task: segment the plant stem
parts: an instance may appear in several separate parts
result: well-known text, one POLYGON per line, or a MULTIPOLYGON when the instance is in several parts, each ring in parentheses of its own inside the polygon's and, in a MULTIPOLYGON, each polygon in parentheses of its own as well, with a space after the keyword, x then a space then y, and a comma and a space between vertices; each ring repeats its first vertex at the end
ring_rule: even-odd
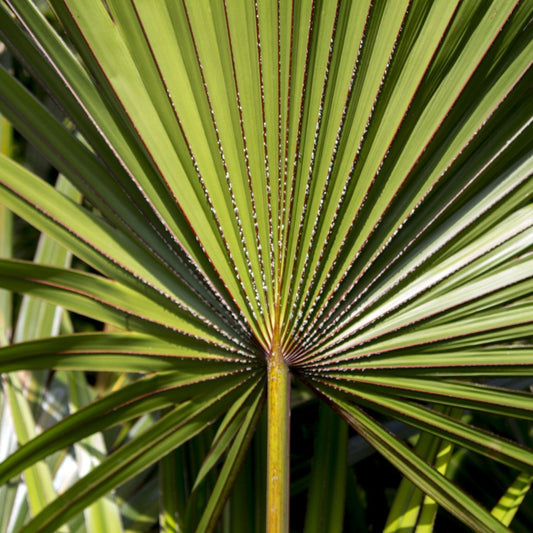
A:
POLYGON ((278 335, 274 334, 271 351, 269 355, 268 366, 268 440, 267 463, 267 533, 287 533, 289 522, 289 444, 290 422, 290 375, 288 367, 283 357, 278 335))

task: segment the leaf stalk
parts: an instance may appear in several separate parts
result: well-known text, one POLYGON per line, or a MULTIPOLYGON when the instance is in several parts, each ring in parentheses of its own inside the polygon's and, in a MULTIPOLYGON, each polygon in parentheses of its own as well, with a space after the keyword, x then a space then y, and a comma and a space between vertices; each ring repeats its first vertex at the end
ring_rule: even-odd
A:
POLYGON ((289 369, 283 357, 278 328, 276 329, 268 359, 268 438, 267 465, 267 533, 287 533, 289 522, 289 449, 290 427, 290 376, 289 369))

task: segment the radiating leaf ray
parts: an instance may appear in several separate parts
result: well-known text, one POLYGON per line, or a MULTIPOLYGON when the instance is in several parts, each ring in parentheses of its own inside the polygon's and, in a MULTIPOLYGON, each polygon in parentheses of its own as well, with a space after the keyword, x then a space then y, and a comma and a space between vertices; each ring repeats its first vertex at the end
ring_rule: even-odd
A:
MULTIPOLYGON (((39 71, 47 85, 53 86, 61 97, 61 106, 65 106, 70 113, 77 117, 79 113, 77 106, 79 101, 83 107, 82 113, 87 113, 90 119, 97 123, 98 131, 93 134, 85 128, 83 132, 98 148, 99 153, 103 154, 110 147, 115 156, 122 158, 118 167, 112 158, 108 158, 116 179, 119 179, 124 168, 129 174, 129 178, 120 182, 128 196, 124 201, 117 201, 113 207, 127 207, 132 200, 139 206, 147 202, 152 206, 143 212, 159 235, 155 243, 160 239, 167 239, 166 232, 170 231, 171 240, 162 248, 179 246, 181 251, 192 255, 205 272, 209 272, 211 267, 199 249, 193 233, 187 233, 187 224, 179 221, 179 212, 174 212, 169 216, 168 201, 158 193, 150 194, 157 181, 150 177, 154 172, 142 161, 138 161, 139 152, 134 154, 122 135, 127 132, 123 129, 119 131, 112 115, 107 115, 100 95, 85 72, 62 45, 47 25, 42 23, 42 18, 31 4, 24 1, 16 1, 17 7, 24 21, 40 40, 36 41, 40 47, 44 47, 47 57, 53 56, 53 65, 70 90, 77 101, 73 103, 69 93, 65 93, 65 85, 52 77, 56 74, 50 71, 48 63, 33 61, 30 68, 43 67, 39 71), (106 143, 101 143, 100 134, 107 136, 106 143), (150 209, 155 206, 155 219, 150 213, 150 209), (162 223, 163 229, 157 229, 162 223), (143 189, 137 190, 141 185, 143 189)), ((9 16, 3 23, 5 29, 15 29, 9 16)), ((137 223, 131 230, 147 230, 149 226, 137 223)), ((220 283, 216 275, 207 281, 208 285, 220 283)), ((203 278, 197 275, 197 267, 192 267, 197 280, 203 283, 203 278)), ((28 59, 28 47, 21 54, 22 59, 28 59)), ((179 260, 187 266, 191 259, 181 259, 178 254, 179 260)), ((86 128, 87 124, 80 117, 79 125, 86 128)), ((20 33, 12 39, 19 43, 20 33)), ((105 180, 100 184, 100 188, 105 185, 105 180)), ((149 239, 153 244, 155 239, 149 239)))
POLYGON ((506 416, 531 420, 533 416, 533 406, 531 405, 529 393, 504 389, 487 385, 464 383, 459 381, 443 380, 438 383, 433 379, 415 378, 410 378, 399 375, 389 378, 361 374, 361 377, 347 377, 338 374, 329 376, 334 382, 338 380, 338 387, 342 389, 344 387, 357 389, 358 385, 374 387, 378 390, 383 387, 386 395, 390 394, 394 396, 413 399, 468 409, 483 409, 483 405, 491 404, 491 412, 506 416))
MULTIPOLYGON (((234 298, 239 299, 239 294, 243 294, 249 303, 256 301, 247 297, 254 292, 250 286, 249 270, 241 250, 236 254, 228 253, 227 246, 230 238, 235 248, 241 248, 233 240, 230 227, 217 224, 216 217, 209 206, 209 202, 190 157, 186 143, 167 136, 156 107, 149 96, 132 57, 102 6, 85 19, 86 11, 75 1, 69 2, 67 6, 54 1, 52 6, 69 21, 69 29, 74 40, 90 43, 91 53, 83 58, 91 67, 91 71, 107 89, 110 98, 115 101, 119 111, 126 108, 130 129, 134 125, 137 136, 155 166, 156 172, 154 182, 160 184, 160 194, 173 199, 185 214, 188 225, 192 225, 204 249, 219 250, 225 260, 216 262, 224 281, 237 290, 231 290, 234 298), (144 98, 145 106, 131 105, 134 100, 144 98), (121 54, 120 70, 116 68, 117 52, 121 54), (188 201, 176 201, 177 196, 188 201), (235 285, 235 280, 240 280, 237 289, 235 285), (178 175, 185 179, 178 181, 178 175)), ((255 327, 258 321, 249 319, 250 326, 255 327)), ((242 303, 241 310, 249 309, 248 304, 242 303)), ((211 261, 215 262, 211 253, 211 261)))
POLYGON ((151 372, 183 369, 187 366, 186 359, 194 366, 208 361, 217 362, 225 362, 248 366, 251 362, 249 358, 239 356, 235 353, 213 345, 208 348, 201 342, 185 337, 181 343, 175 336, 165 340, 162 335, 154 336, 139 333, 126 332, 122 333, 94 333, 67 335, 47 338, 6 346, 0 348, 0 368, 3 373, 24 369, 35 370, 52 367, 58 369, 133 372, 151 372))
MULTIPOLYGON (((324 367, 329 372, 352 369, 359 369, 366 372, 374 370, 382 371, 387 370, 393 371, 401 370, 404 375, 446 377, 487 376, 522 375, 526 376, 531 373, 533 366, 532 359, 533 353, 530 349, 517 346, 502 348, 483 348, 476 350, 465 348, 455 348, 453 353, 447 353, 443 347, 442 352, 435 348, 416 354, 402 352, 388 356, 380 354, 369 357, 361 356, 355 356, 354 361, 337 366, 324 367)), ((510 335, 515 336, 517 331, 513 331, 510 335)), ((528 326, 521 331, 526 333, 528 326)))
MULTIPOLYGON (((350 203, 344 205, 344 199, 340 198, 337 211, 330 219, 325 221, 322 226, 322 233, 323 237, 318 239, 318 243, 329 244, 330 240, 326 235, 330 235, 336 232, 336 226, 337 222, 342 224, 342 220, 353 215, 343 215, 349 205, 350 212, 357 213, 357 212, 350 203)), ((419 69, 421 65, 426 64, 426 61, 416 55, 418 50, 415 48, 411 51, 411 55, 415 57, 402 63, 405 68, 402 72, 406 79, 416 87, 416 78, 410 71, 410 62, 412 61, 419 69)), ((385 98, 406 97, 403 95, 412 93, 407 87, 397 87, 390 91, 391 97, 384 93, 380 93, 380 101, 385 98)), ((415 2, 414 5, 410 6, 406 23, 405 33, 412 36, 414 32, 408 32, 408 24, 412 16, 415 20, 421 16, 417 12, 417 6, 415 2)), ((425 54, 429 54, 433 47, 425 41, 428 39, 421 35, 416 44, 425 54)), ((449 16, 435 9, 436 13, 430 14, 440 21, 444 26, 449 16)), ((403 29, 398 42, 398 48, 393 48, 394 58, 402 52, 402 37, 403 29)), ((433 29, 432 38, 438 42, 439 32, 435 24, 429 24, 433 29)), ((394 109, 397 113, 401 108, 399 105, 391 101, 387 103, 387 109, 394 109)), ((335 248, 331 248, 332 252, 329 255, 324 253, 324 247, 319 255, 323 257, 336 257, 335 248)), ((316 265, 315 267, 316 271, 322 269, 321 260, 317 257, 312 263, 316 265)), ((392 82, 391 77, 392 73, 387 73, 386 82, 383 88, 387 88, 392 82)), ((449 10, 453 11, 454 4, 449 2, 443 5, 445 11, 449 10)), ((393 121, 389 118, 383 117, 383 121, 389 129, 393 121)), ((364 179, 365 174, 365 170, 363 169, 358 179, 364 179)), ((314 275, 310 279, 309 287, 312 287, 314 283, 314 275)), ((349 176, 350 183, 354 180, 354 176, 349 176)), ((325 196, 322 192, 318 198, 325 196)), ((423 70, 419 75, 423 76, 423 70)), ((322 284, 318 282, 318 287, 322 284)), ((345 201, 349 202, 348 197, 345 201)), ((355 218, 359 217, 356 213, 355 218)), ((316 254, 320 250, 316 250, 316 254)), ((376 120, 374 117, 374 124, 376 120)))
MULTIPOLYGON (((397 317, 390 316, 391 329, 387 333, 398 330, 398 326, 400 322, 405 326, 412 326, 423 317, 429 319, 447 309, 451 311, 456 306, 463 306, 460 315, 467 318, 470 313, 467 307, 471 300, 472 293, 468 293, 465 289, 466 285, 461 284, 451 287, 448 292, 429 291, 428 298, 419 298, 409 305, 403 308, 401 313, 397 313, 397 317), (434 315, 425 313, 430 306, 434 315), (414 317, 420 312, 419 319, 414 317), (445 307, 440 307, 441 302, 445 307), (435 299, 430 301, 431 296, 435 299)), ((482 290, 476 295, 476 299, 473 303, 478 309, 484 310, 484 300, 480 300, 484 296, 490 297, 498 294, 498 290, 504 291, 508 287, 523 281, 530 287, 530 277, 532 263, 528 262, 524 264, 517 264, 515 269, 505 268, 505 274, 498 273, 494 274, 486 274, 469 283, 469 288, 481 289, 483 287, 490 287, 490 292, 486 293, 482 290)), ((378 337, 382 334, 386 334, 384 330, 379 331, 372 329, 373 333, 359 335, 355 345, 378 337)), ((373 322, 371 313, 370 316, 360 324, 360 329, 373 322)), ((513 300, 512 294, 509 298, 503 300, 513 300)), ((343 350, 342 345, 337 349, 343 350)))
MULTIPOLYGON (((280 229, 282 237, 280 241, 280 250, 287 249, 292 238, 290 228, 293 215, 296 181, 296 173, 300 151, 303 105, 305 81, 307 80, 309 65, 309 40, 312 28, 312 14, 314 10, 314 3, 303 3, 296 5, 293 1, 292 6, 290 32, 291 45, 289 59, 289 82, 287 94, 287 113, 285 133, 286 137, 283 177, 284 192, 282 225, 280 229)), ((292 261, 290 254, 282 254, 279 275, 283 281, 280 298, 282 306, 280 313, 281 317, 287 317, 287 296, 291 288, 293 277, 291 273, 292 261)))
POLYGON ((88 405, 61 421, 52 428, 34 438, 3 462, 0 468, 0 478, 4 481, 15 475, 28 465, 74 442, 95 432, 155 410, 163 409, 180 402, 187 402, 196 394, 200 395, 209 387, 213 387, 213 378, 218 378, 217 386, 232 388, 247 380, 231 371, 213 372, 207 377, 200 373, 198 367, 191 372, 168 373, 145 377, 88 405))
POLYGON ((292 215, 293 224, 298 224, 293 232, 295 236, 294 251, 295 264, 293 268, 292 275, 296 281, 292 288, 294 303, 290 311, 289 319, 294 316, 297 303, 300 297, 301 285, 304 279, 299 273, 306 271, 309 257, 302 242, 307 233, 305 226, 308 218, 308 211, 313 194, 312 189, 318 185, 316 180, 312 180, 316 160, 322 152, 317 148, 320 137, 326 92, 329 80, 331 62, 340 6, 339 2, 317 2, 316 8, 317 12, 313 22, 309 54, 312 60, 308 74, 312 79, 323 80, 306 87, 304 102, 302 132, 302 142, 304 147, 295 170, 296 176, 296 181, 299 185, 295 192, 295 211, 292 215), (329 46, 324 45, 329 42, 329 46))
MULTIPOLYGON (((380 397, 371 389, 363 387, 358 390, 351 386, 351 391, 362 400, 363 405, 389 415, 393 412, 397 418, 424 431, 428 431, 433 434, 477 452, 481 452, 518 470, 533 472, 533 454, 526 449, 490 433, 440 414, 431 408, 420 406, 403 398, 384 396, 380 397)), ((492 391, 497 398, 500 391, 495 390, 492 391)), ((472 404, 465 403, 465 408, 469 408, 472 404)), ((338 384, 339 390, 343 390, 343 386, 338 384)))
MULTIPOLYGON (((259 230, 254 222, 256 204, 256 193, 251 181, 250 162, 248 155, 252 138, 247 137, 242 120, 242 109, 234 56, 232 55, 231 38, 225 25, 212 25, 212 34, 220 42, 226 45, 213 48, 211 43, 204 38, 199 39, 202 33, 194 30, 201 24, 214 24, 211 17, 216 16, 210 9, 204 13, 205 7, 198 3, 187 5, 186 11, 192 34, 195 36, 195 47, 200 63, 206 91, 208 95, 223 163, 225 177, 220 181, 228 184, 226 190, 235 195, 231 200, 235 213, 233 217, 240 229, 239 246, 244 253, 248 254, 245 267, 239 269, 237 274, 241 278, 251 276, 251 286, 246 292, 248 300, 254 303, 254 311, 258 317, 262 314, 261 298, 263 282, 261 273, 256 270, 258 256, 257 243, 258 235, 252 235, 259 230), (236 139, 234 135, 225 137, 231 131, 227 126, 232 123, 236 130, 241 132, 241 139, 236 139), (253 262, 249 254, 253 254, 255 260, 253 262), (222 70, 219 65, 227 65, 222 70), (250 199, 252 204, 247 205, 250 199), (244 152, 244 157, 239 156, 244 152)), ((227 17, 226 8, 218 7, 214 10, 222 18, 227 17)))
POLYGON ((55 531, 58 526, 64 523, 81 509, 91 503, 117 485, 161 458, 164 453, 175 448, 201 431, 206 422, 214 420, 229 402, 230 397, 235 396, 235 389, 226 387, 215 396, 189 401, 174 408, 143 433, 117 450, 79 481, 67 490, 23 528, 24 532, 37 531, 55 531))
POLYGON ((389 433, 377 422, 369 416, 361 409, 347 403, 331 394, 327 394, 329 399, 342 413, 347 422, 370 442, 379 452, 383 454, 408 478, 417 486, 427 494, 435 498, 438 503, 458 516, 461 516, 462 521, 474 530, 488 532, 504 532, 508 530, 502 523, 492 517, 489 512, 478 504, 416 455, 400 440, 389 433))
MULTIPOLYGON (((28 194, 30 198, 34 198, 40 197, 44 194, 48 197, 59 198, 49 203, 50 213, 41 208, 41 213, 36 216, 42 219, 42 215, 46 214, 49 218, 53 218, 54 213, 56 218, 55 222, 61 221, 66 225, 65 218, 73 210, 77 210, 79 214, 78 218, 81 219, 87 217, 92 218, 94 222, 102 228, 106 226, 105 222, 84 210, 68 202, 63 198, 57 195, 50 186, 44 183, 14 164, 6 158, 2 158, 1 163, 5 172, 4 176, 5 182, 2 187, 8 187, 5 189, 6 201, 11 197, 22 209, 21 199, 24 204, 31 204, 31 200, 24 196, 28 194), (25 193, 21 193, 12 195, 10 191, 10 183, 12 184, 14 179, 18 179, 15 174, 25 173, 26 177, 24 181, 26 186, 25 193), (58 210, 59 204, 62 207, 58 210), (43 193, 43 189, 48 191, 43 193)), ((170 259, 156 255, 156 261, 161 261, 160 266, 167 271, 166 277, 171 275, 174 285, 181 284, 182 276, 177 276, 173 266, 176 262, 174 257, 170 259)), ((129 241, 139 252, 138 243, 129 235, 127 236, 120 232, 107 226, 110 232, 114 232, 116 236, 124 242, 129 241)), ((196 294, 195 299, 206 302, 208 306, 216 308, 218 304, 214 303, 212 299, 209 303, 209 294, 207 299, 196 290, 198 289, 192 289, 192 292, 196 294)), ((113 257, 113 254, 109 249, 103 254, 109 256, 104 261, 99 263, 98 267, 102 267, 103 264, 110 266, 109 257, 113 257)), ((185 283, 186 291, 190 291, 195 284, 185 278, 185 283)), ((153 250, 150 246, 144 253, 152 254, 153 250)), ((227 310, 225 314, 219 310, 218 314, 222 317, 228 315, 227 310)), ((80 153, 75 150, 73 152, 74 157, 80 157, 80 153)), ((67 232, 67 237, 72 239, 71 230, 67 232)), ((93 164, 91 171, 98 173, 98 166, 95 172, 93 164)), ((135 276, 139 278, 142 274, 138 271, 135 276)), ((118 206, 123 200, 117 200, 118 206)), ((83 258, 91 262, 86 255, 83 258)), ((81 246, 81 238, 77 241, 81 246)), ((78 148, 84 149, 78 143, 78 148)), ((115 258, 115 263, 121 262, 115 258)), ((88 152, 82 152, 82 158, 84 153, 88 154, 88 152)), ((139 283, 138 278, 134 283, 139 283)), ((77 142, 73 138, 72 142, 77 142)), ((79 253, 79 248, 75 251, 79 253)), ((64 134, 68 133, 63 130, 64 134)), ((95 247, 93 243, 92 247, 95 247)))
MULTIPOLYGON (((491 17, 491 12, 488 8, 486 13, 455 63, 449 72, 444 76, 438 91, 435 92, 432 100, 426 107, 419 120, 417 128, 424 128, 427 120, 431 117, 434 128, 438 126, 447 109, 453 104, 463 84, 467 82, 464 71, 460 66, 462 61, 476 61, 474 57, 482 58, 493 38, 497 35, 513 6, 509 6, 507 10, 498 10, 497 18, 491 17), (449 90, 450 85, 456 87, 455 92, 449 90)), ((378 126, 375 135, 376 140, 369 148, 369 153, 365 155, 364 162, 358 169, 362 180, 355 181, 355 189, 345 202, 350 202, 350 197, 365 198, 365 188, 371 184, 371 180, 377 171, 390 143, 387 139, 392 139, 391 124, 399 124, 403 117, 402 107, 388 102, 380 121, 372 120, 378 126)), ((361 237, 356 242, 362 243, 367 239, 370 229, 378 222, 378 217, 372 213, 358 233, 361 237)), ((337 235, 337 241, 344 240, 346 233, 344 229, 350 221, 341 219, 337 235)), ((402 152, 403 158, 414 158, 407 168, 408 170, 416 160, 407 147, 402 152)), ((393 93, 395 99, 403 100, 407 97, 401 90, 393 93)), ((421 153, 422 147, 418 146, 414 149, 421 153)), ((388 77, 383 88, 387 90, 388 77)), ((432 137, 428 134, 424 134, 426 140, 432 137)), ((407 95, 412 94, 415 84, 411 91, 407 91, 407 95)), ((407 75, 407 71, 402 70, 402 76, 407 75)), ((412 132, 410 135, 414 142, 415 136, 412 132)), ((380 204, 376 204, 376 208, 381 208, 380 204)), ((342 264, 337 264, 335 268, 339 268, 342 264)), ((400 176, 405 175, 399 171, 400 176)), ((414 79, 408 82, 413 83, 414 79)), ((399 161, 396 166, 400 165, 399 161)))
MULTIPOLYGON (((238 213, 231 185, 227 178, 228 189, 222 186, 224 182, 223 176, 229 177, 222 148, 220 154, 224 168, 217 164, 216 154, 211 158, 204 150, 204 146, 209 145, 200 135, 190 139, 187 133, 187 124, 183 122, 185 111, 194 114, 195 107, 189 105, 182 88, 179 92, 179 99, 175 96, 178 92, 171 83, 172 79, 172 72, 182 80, 185 76, 176 69, 175 56, 171 68, 161 62, 169 55, 160 51, 175 43, 169 24, 161 24, 160 20, 150 21, 158 11, 134 8, 131 4, 110 2, 113 17, 122 30, 121 32, 133 57, 145 59, 139 68, 146 75, 143 81, 155 102, 156 110, 171 140, 181 138, 193 163, 194 170, 190 169, 185 173, 189 175, 196 174, 217 224, 221 232, 223 227, 231 227, 231 222, 236 221, 238 237, 243 243, 244 236, 239 216, 233 217, 233 213, 238 213), (221 206, 216 199, 227 197, 229 190, 230 195, 221 206), (147 72, 152 75, 146 80, 147 72), (198 144, 191 144, 191 141, 198 141, 198 144), (224 225, 221 220, 229 220, 224 225), (212 159, 212 166, 208 165, 212 159), (210 176, 217 178, 211 180, 210 176), (160 58, 159 62, 154 58, 160 58)), ((176 153, 183 152, 183 147, 176 144, 176 153)), ((248 247, 244 246, 244 252, 249 256, 248 247)), ((190 100, 197 101, 194 96, 188 94, 190 100)), ((252 263, 247 256, 247 264, 251 267, 252 263)), ((218 131, 217 124, 213 123, 214 130, 218 131)), ((198 123, 198 117, 194 116, 193 121, 198 123)), ((220 140, 217 133, 217 140, 220 147, 220 140)), ((221 239, 226 240, 223 233, 221 239)))
MULTIPOLYGON (((332 201, 332 196, 335 192, 334 181, 338 176, 333 170, 338 151, 346 147, 340 143, 345 126, 350 127, 346 122, 349 103, 357 73, 364 33, 368 15, 368 6, 364 2, 338 5, 339 10, 349 11, 337 15, 339 29, 335 31, 335 37, 331 48, 332 62, 329 86, 325 87, 327 92, 322 113, 328 117, 328 121, 324 124, 325 131, 320 135, 316 165, 311 184, 310 201, 306 208, 305 225, 312 225, 312 230, 303 232, 309 234, 309 256, 316 247, 316 236, 323 227, 328 225, 327 218, 323 212, 332 201)), ((301 305, 306 306, 310 297, 308 289, 301 305)), ((317 271, 316 267, 308 284, 312 287, 317 271)), ((303 281, 299 282, 301 292, 303 281)))
POLYGON ((260 386, 258 390, 253 391, 252 402, 246 413, 243 421, 237 429, 239 429, 232 441, 225 460, 201 518, 195 530, 199 533, 210 530, 215 527, 218 519, 231 489, 235 481, 236 476, 244 458, 253 435, 253 430, 258 423, 264 401, 264 389, 260 386))
MULTIPOLYGON (((313 328, 320 318, 329 328, 338 322, 343 313, 354 306, 373 285, 380 283, 385 289, 396 284, 389 276, 380 281, 386 271, 395 265, 395 272, 399 274, 396 282, 408 274, 412 276, 416 269, 429 261, 435 261, 441 251, 449 253, 449 244, 453 237, 457 238, 458 232, 465 232, 470 226, 473 231, 472 220, 478 224, 482 223, 479 212, 476 218, 465 217, 461 219, 461 213, 466 213, 469 207, 474 214, 479 208, 481 214, 488 212, 489 207, 501 201, 505 194, 512 198, 522 185, 522 190, 517 198, 523 199, 523 194, 530 189, 526 171, 523 175, 518 171, 514 176, 510 175, 504 182, 501 176, 498 180, 502 180, 502 187, 499 189, 492 186, 474 197, 463 207, 454 214, 450 221, 440 225, 437 231, 431 232, 421 240, 422 231, 427 231, 427 226, 421 230, 415 226, 414 235, 405 231, 397 233, 395 237, 396 242, 404 234, 403 240, 410 239, 406 247, 393 249, 388 244, 389 254, 394 254, 393 259, 387 258, 384 264, 384 269, 371 277, 369 281, 363 282, 364 278, 372 275, 372 260, 367 265, 362 273, 357 275, 346 290, 340 285, 340 293, 335 304, 327 303, 330 309, 325 315, 327 307, 323 307, 315 318, 310 324, 309 329, 313 328), (412 258, 411 266, 401 268, 402 262, 406 263, 412 258)), ((436 210, 438 214, 445 209, 449 209, 449 205, 441 203, 443 196, 439 195, 437 202, 430 203, 426 209, 423 204, 418 211, 425 210, 426 221, 428 216, 433 218, 433 224, 436 210)), ((526 134, 527 130, 520 124, 519 132, 515 136, 514 146, 518 147, 522 144, 520 134, 526 134)), ((502 135, 501 142, 506 148, 510 145, 508 136, 502 135)), ((527 159, 523 162, 528 165, 527 159)), ((374 258, 379 260, 379 255, 374 258)))
MULTIPOLYGON (((391 50, 396 39, 405 13, 402 9, 408 3, 397 3, 389 3, 377 4, 369 11, 367 23, 360 47, 362 51, 361 59, 357 66, 355 84, 353 90, 352 105, 348 112, 347 124, 353 124, 357 131, 349 133, 348 151, 340 150, 339 152, 344 158, 345 163, 344 168, 340 172, 340 182, 337 186, 339 198, 338 202, 344 202, 348 185, 353 181, 353 171, 358 157, 361 144, 365 137, 367 126, 373 111, 391 55, 391 50), (379 24, 383 16, 388 22, 386 26, 379 24), (373 67, 371 71, 367 71, 371 60, 373 67)), ((322 227, 330 227, 325 222, 322 227)))
MULTIPOLYGON (((527 54, 523 55, 524 61, 527 56, 527 54)), ((405 222, 405 221, 401 223, 400 224, 400 228, 405 222)), ((347 309, 350 306, 346 306, 347 309)), ((416 190, 418 189, 414 189, 412 190, 416 190)), ((507 137, 506 142, 508 139, 507 137)), ((505 92, 504 95, 505 97, 505 92)), ((397 227, 399 226, 394 226, 397 227)), ((410 207, 409 209, 411 209, 410 207)), ((518 142, 517 143, 518 145, 518 142)), ((368 269, 368 266, 367 267, 368 269)))
MULTIPOLYGON (((425 275, 418 276, 415 283, 408 284, 403 288, 397 289, 401 277, 384 285, 385 290, 392 292, 390 288, 396 288, 389 302, 390 321, 394 321, 395 316, 406 325, 413 326, 409 309, 424 316, 424 306, 431 307, 434 312, 438 312, 439 302, 457 302, 451 305, 461 305, 458 312, 463 319, 473 313, 466 306, 468 302, 468 295, 462 288, 467 282, 463 278, 461 267, 462 261, 465 271, 473 277, 467 280, 469 284, 490 288, 491 292, 497 293, 498 289, 503 287, 494 280, 499 279, 503 282, 512 282, 511 270, 507 266, 507 261, 528 249, 530 241, 531 224, 533 220, 529 207, 516 213, 516 219, 512 218, 495 227, 469 249, 465 248, 447 260, 438 264, 435 270, 428 269, 425 275), (498 278, 498 273, 483 274, 484 269, 494 269, 501 263, 506 273, 504 278, 498 278), (424 278, 434 273, 441 277, 441 281, 424 283, 424 278), (402 306, 396 298, 402 298, 402 294, 413 301, 406 306, 402 306), (454 292, 462 301, 452 299, 454 292), (452 269, 445 274, 447 263, 452 269), (498 240, 502 245, 497 246, 498 240), (508 229, 507 235, 504 228, 508 229)), ((362 302, 351 311, 351 330, 355 336, 352 342, 343 343, 345 348, 352 347, 371 341, 375 343, 384 332, 377 332, 373 326, 374 320, 372 312, 365 312, 366 305, 362 302), (364 333, 366 327, 369 334, 364 333)), ((517 265, 515 282, 529 279, 528 272, 530 267, 525 266, 520 275, 521 267, 517 265)), ((387 304, 375 307, 376 311, 383 319, 380 323, 385 326, 388 322, 387 316, 387 304)), ((330 357, 343 352, 344 348, 342 344, 329 350, 330 357)), ((335 343, 351 334, 347 332, 336 336, 331 333, 327 336, 335 338, 335 343)), ((484 291, 477 292, 474 304, 483 309, 480 298, 484 291)), ((425 319, 430 321, 422 325, 423 329, 430 327, 431 319, 430 315, 425 315, 425 319)), ((452 321, 454 314, 447 314, 448 320, 452 321)), ((399 330, 395 327, 388 332, 399 330)), ((410 270, 407 266, 406 273, 410 270)))
MULTIPOLYGON (((109 322, 127 330, 133 328, 158 334, 168 338, 184 335, 221 345, 223 337, 216 340, 217 335, 207 334, 200 329, 195 332, 191 329, 182 327, 185 322, 178 314, 162 307, 149 298, 118 283, 102 277, 71 270, 40 266, 41 280, 32 279, 30 270, 34 268, 34 265, 13 260, 2 260, 0 264, 0 284, 44 299, 67 308, 76 307, 88 315, 104 322, 109 322)), ((230 350, 230 345, 225 345, 230 350)))

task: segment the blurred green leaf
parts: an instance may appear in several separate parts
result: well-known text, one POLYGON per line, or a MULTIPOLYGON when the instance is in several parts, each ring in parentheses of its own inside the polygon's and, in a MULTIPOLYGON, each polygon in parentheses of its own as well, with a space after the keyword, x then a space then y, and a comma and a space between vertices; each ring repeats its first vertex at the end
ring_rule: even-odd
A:
POLYGON ((308 497, 305 532, 310 533, 322 531, 326 528, 332 532, 343 532, 343 519, 346 496, 347 444, 348 426, 332 411, 326 405, 321 405, 319 411, 319 421, 308 497), (327 487, 327 491, 323 490, 327 487))
POLYGON ((493 515, 506 525, 510 525, 523 500, 530 488, 533 480, 533 476, 522 472, 516 479, 514 483, 510 486, 506 492, 492 511, 493 515))

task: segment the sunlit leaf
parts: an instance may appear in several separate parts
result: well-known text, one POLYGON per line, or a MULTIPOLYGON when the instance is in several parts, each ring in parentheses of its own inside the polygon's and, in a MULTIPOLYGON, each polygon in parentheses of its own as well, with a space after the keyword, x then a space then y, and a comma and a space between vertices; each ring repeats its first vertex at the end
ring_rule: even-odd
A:
MULTIPOLYGON (((74 269, 51 256, 45 265, 11 258, 11 216, 0 211, 0 229, 6 236, 0 267, 0 287, 46 301, 92 321, 93 332, 39 331, 41 303, 21 306, 25 323, 12 346, 8 299, 0 305, 0 370, 6 373, 47 370, 95 372, 95 386, 69 374, 73 406, 88 403, 11 453, 0 466, 0 478, 4 483, 54 452, 92 441, 103 456, 96 467, 68 487, 25 525, 24 531, 54 531, 110 491, 123 488, 130 504, 151 487, 161 486, 160 525, 163 530, 232 531, 263 528, 276 533, 289 532, 291 386, 300 388, 294 405, 305 405, 310 397, 322 399, 405 476, 389 523, 430 528, 441 507, 475 531, 506 531, 514 486, 493 515, 451 480, 436 459, 439 443, 470 451, 524 475, 533 472, 533 450, 507 426, 460 419, 454 413, 465 410, 483 419, 531 423, 533 399, 525 381, 532 373, 533 273, 533 71, 532 2, 513 0, 412 0, 279 2, 163 0, 156 6, 145 0, 48 0, 8 0, 0 3, 0 38, 15 58, 17 69, 0 68, 0 112, 83 197, 81 204, 51 186, 47 177, 4 149, 0 157, 0 203, 75 256, 74 269), (422 432, 417 449, 385 429, 392 419, 422 432), (413 505, 413 521, 404 509, 413 505)), ((310 505, 301 526, 307 531, 345 528, 345 489, 355 479, 346 460, 347 425, 322 407, 310 476, 299 476, 299 490, 309 489, 310 505), (321 491, 329 491, 320 512, 321 491)), ((135 508, 123 510, 125 530, 155 521, 155 500, 147 497, 148 517, 135 508)))

